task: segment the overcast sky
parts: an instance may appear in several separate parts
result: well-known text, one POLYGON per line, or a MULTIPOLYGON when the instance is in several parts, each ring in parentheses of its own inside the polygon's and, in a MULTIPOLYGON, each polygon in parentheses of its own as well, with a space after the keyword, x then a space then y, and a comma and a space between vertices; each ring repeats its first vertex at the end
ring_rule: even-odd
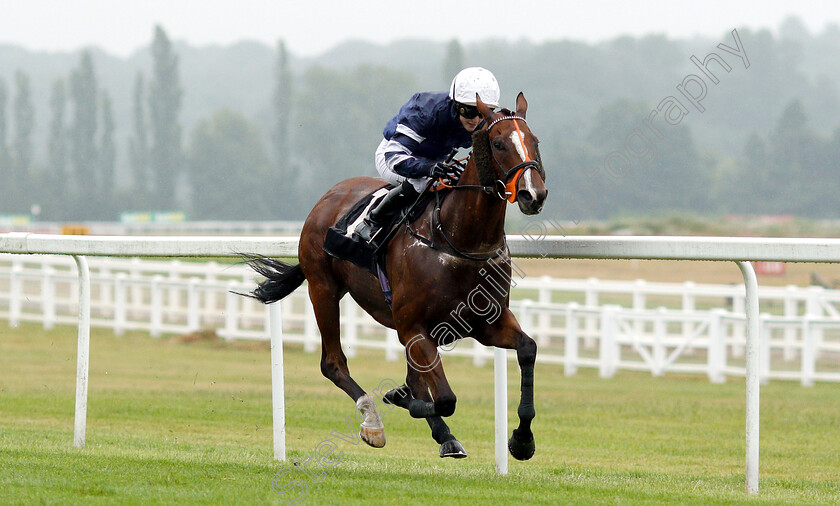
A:
POLYGON ((444 41, 456 38, 465 43, 492 37, 513 40, 527 39, 536 42, 565 39, 594 42, 622 35, 665 34, 672 37, 686 37, 698 34, 719 37, 737 27, 776 28, 785 17, 792 14, 800 17, 811 32, 821 32, 827 23, 840 23, 840 3, 836 0, 747 0, 640 0, 634 1, 476 0, 325 0, 20 0, 0 0, 0 43, 13 43, 35 50, 70 51, 89 46, 98 46, 116 55, 125 56, 150 43, 154 24, 161 24, 171 39, 186 41, 194 45, 227 44, 242 40, 256 40, 273 46, 281 37, 295 56, 314 56, 347 39, 362 39, 381 44, 403 38, 421 38, 444 41))

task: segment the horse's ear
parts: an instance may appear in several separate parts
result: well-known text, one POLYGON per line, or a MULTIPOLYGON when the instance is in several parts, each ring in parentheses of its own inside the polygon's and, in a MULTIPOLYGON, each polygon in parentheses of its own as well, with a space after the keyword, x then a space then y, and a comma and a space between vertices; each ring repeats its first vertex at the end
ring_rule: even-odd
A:
POLYGON ((477 92, 476 95, 476 106, 479 111, 486 122, 491 122, 494 118, 495 114, 481 99, 477 92))
POLYGON ((523 118, 527 117, 526 116, 527 108, 528 105, 523 93, 519 91, 516 101, 516 113, 523 118))

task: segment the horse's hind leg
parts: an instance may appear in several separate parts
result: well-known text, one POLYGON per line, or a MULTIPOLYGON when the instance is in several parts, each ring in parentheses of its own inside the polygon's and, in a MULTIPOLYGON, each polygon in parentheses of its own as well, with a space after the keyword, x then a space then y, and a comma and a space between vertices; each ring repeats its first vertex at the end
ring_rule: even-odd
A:
POLYGON ((375 400, 364 391, 350 375, 346 357, 342 350, 340 340, 339 307, 340 293, 333 283, 309 280, 309 296, 312 302, 317 323, 321 333, 322 344, 321 369, 323 375, 344 391, 356 402, 357 408, 363 414, 365 418, 361 425, 360 438, 371 446, 379 448, 385 445, 384 427, 375 406, 375 400))

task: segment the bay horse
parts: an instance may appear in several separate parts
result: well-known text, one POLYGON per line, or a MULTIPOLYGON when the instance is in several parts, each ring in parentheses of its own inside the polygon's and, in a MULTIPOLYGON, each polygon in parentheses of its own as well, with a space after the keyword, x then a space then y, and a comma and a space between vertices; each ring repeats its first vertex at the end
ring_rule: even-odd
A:
POLYGON ((339 300, 347 293, 380 324, 396 330, 405 350, 408 365, 406 383, 385 393, 384 402, 406 408, 412 417, 425 418, 440 449, 440 457, 462 458, 468 455, 442 418, 454 414, 457 399, 448 382, 437 349, 464 337, 472 337, 483 345, 516 350, 521 376, 521 397, 518 409, 519 425, 513 432, 508 445, 512 457, 523 461, 532 457, 536 448, 530 422, 536 416, 533 401, 533 376, 537 348, 534 340, 524 333, 508 306, 511 280, 511 264, 504 231, 506 202, 515 202, 526 216, 541 212, 547 193, 537 140, 525 122, 527 103, 522 93, 518 93, 515 113, 505 109, 495 113, 477 98, 477 105, 485 124, 473 134, 473 151, 461 176, 444 198, 429 206, 417 221, 398 229, 386 247, 385 269, 392 289, 392 308, 387 303, 378 279, 368 271, 327 254, 323 248, 326 232, 360 199, 385 185, 379 178, 359 177, 339 182, 318 201, 306 219, 299 239, 298 266, 271 259, 252 259, 251 266, 267 278, 251 294, 267 304, 281 299, 306 281, 322 341, 321 372, 354 400, 364 417, 359 437, 374 448, 385 446, 384 426, 373 398, 352 378, 340 343, 339 300))

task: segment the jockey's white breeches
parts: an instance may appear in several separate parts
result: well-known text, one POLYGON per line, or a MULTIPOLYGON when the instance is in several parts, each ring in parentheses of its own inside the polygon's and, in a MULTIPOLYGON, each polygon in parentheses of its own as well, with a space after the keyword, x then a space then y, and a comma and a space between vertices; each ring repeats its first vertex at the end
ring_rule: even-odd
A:
POLYGON ((383 139, 375 153, 375 166, 381 177, 391 184, 398 185, 407 179, 419 194, 423 191, 428 183, 429 177, 411 178, 407 178, 396 173, 389 167, 385 155, 385 149, 389 142, 387 139, 383 139))

